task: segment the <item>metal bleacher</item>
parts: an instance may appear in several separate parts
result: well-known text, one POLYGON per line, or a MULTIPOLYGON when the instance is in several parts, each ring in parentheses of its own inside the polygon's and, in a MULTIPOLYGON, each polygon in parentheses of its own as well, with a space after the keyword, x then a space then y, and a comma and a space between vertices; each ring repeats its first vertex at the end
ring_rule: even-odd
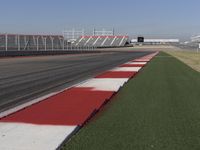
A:
POLYGON ((111 45, 116 46, 121 46, 119 45, 121 40, 121 39, 117 37, 115 37, 112 42, 111 45))
POLYGON ((125 45, 129 38, 128 36, 81 36, 75 41, 74 45, 79 46, 86 46, 103 47, 118 47, 125 46, 125 45))
POLYGON ((96 40, 96 38, 91 38, 87 44, 88 45, 93 45, 93 44, 96 40))
POLYGON ((93 45, 97 47, 101 47, 101 45, 103 42, 105 38, 106 37, 98 36, 96 38, 96 43, 93 43, 93 45))
POLYGON ((123 38, 120 44, 120 46, 126 45, 126 44, 128 41, 129 37, 125 37, 124 40, 123 38))

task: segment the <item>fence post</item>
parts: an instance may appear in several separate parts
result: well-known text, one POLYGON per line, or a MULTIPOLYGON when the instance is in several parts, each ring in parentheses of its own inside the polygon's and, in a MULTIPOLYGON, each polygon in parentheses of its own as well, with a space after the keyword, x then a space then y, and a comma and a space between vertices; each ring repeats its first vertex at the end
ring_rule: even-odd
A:
POLYGON ((6 32, 5 37, 5 49, 7 52, 8 48, 8 34, 6 32))
POLYGON ((16 36, 18 37, 18 50, 19 52, 21 48, 20 43, 20 35, 16 36))
POLYGON ((65 41, 63 37, 63 50, 65 50, 65 41))
POLYGON ((52 46, 52 52, 54 49, 54 39, 55 38, 51 37, 51 40, 52 44, 51 42, 52 46))
POLYGON ((47 48, 47 37, 44 37, 45 50, 46 52, 47 48))
POLYGON ((67 50, 71 49, 70 48, 69 46, 70 46, 68 42, 68 39, 66 44, 67 46, 67 50))
POLYGON ((37 52, 39 49, 39 37, 36 38, 37 52))

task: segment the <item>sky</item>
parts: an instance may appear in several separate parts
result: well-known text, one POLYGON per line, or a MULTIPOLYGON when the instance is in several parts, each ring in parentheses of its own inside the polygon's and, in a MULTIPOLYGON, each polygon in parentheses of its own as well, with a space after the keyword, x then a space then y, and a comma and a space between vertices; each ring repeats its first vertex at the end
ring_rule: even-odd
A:
POLYGON ((187 38, 191 36, 200 34, 200 0, 0 0, 0 32, 15 33, 52 34, 62 34, 63 29, 69 30, 73 28, 78 29, 84 28, 89 35, 94 27, 100 30, 103 28, 108 29, 115 28, 116 34, 127 34, 132 37, 136 37, 139 35, 156 38, 187 38))

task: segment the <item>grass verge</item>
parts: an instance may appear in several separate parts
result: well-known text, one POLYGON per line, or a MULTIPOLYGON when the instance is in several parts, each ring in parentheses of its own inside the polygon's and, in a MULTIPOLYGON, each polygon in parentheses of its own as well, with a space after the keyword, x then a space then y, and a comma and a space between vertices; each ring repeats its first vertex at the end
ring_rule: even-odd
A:
POLYGON ((144 68, 140 74, 133 79, 114 97, 110 103, 106 105, 102 111, 94 118, 75 136, 61 149, 65 150, 123 150, 152 150, 189 150, 187 149, 198 150, 200 147, 200 74, 178 60, 163 52, 161 52, 148 66, 144 68))
POLYGON ((166 51, 167 53, 177 58, 191 67, 196 70, 200 72, 200 51, 199 53, 195 52, 185 51, 166 51))

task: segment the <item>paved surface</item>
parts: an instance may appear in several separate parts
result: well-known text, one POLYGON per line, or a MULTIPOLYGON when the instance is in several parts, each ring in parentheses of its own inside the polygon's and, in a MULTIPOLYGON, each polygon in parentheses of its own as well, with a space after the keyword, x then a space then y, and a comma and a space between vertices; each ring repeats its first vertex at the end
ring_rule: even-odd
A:
POLYGON ((9 108, 31 100, 32 99, 37 98, 50 92, 71 86, 73 84, 77 83, 104 71, 135 58, 143 56, 151 52, 136 52, 132 53, 124 52, 117 52, 113 53, 94 54, 76 55, 51 56, 41 57, 14 58, 6 59, 0 59, 0 112, 9 108))
POLYGON ((138 59, 135 59, 116 67, 107 71, 102 74, 81 83, 77 85, 72 88, 65 90, 40 102, 15 112, 1 119, 0 120, 0 149, 9 150, 17 150, 21 149, 28 150, 26 149, 33 150, 37 149, 46 150, 52 150, 59 149, 62 145, 63 141, 66 141, 71 138, 71 136, 78 132, 88 119, 92 117, 110 100, 112 96, 118 92, 120 88, 138 73, 157 53, 147 55, 138 59))

